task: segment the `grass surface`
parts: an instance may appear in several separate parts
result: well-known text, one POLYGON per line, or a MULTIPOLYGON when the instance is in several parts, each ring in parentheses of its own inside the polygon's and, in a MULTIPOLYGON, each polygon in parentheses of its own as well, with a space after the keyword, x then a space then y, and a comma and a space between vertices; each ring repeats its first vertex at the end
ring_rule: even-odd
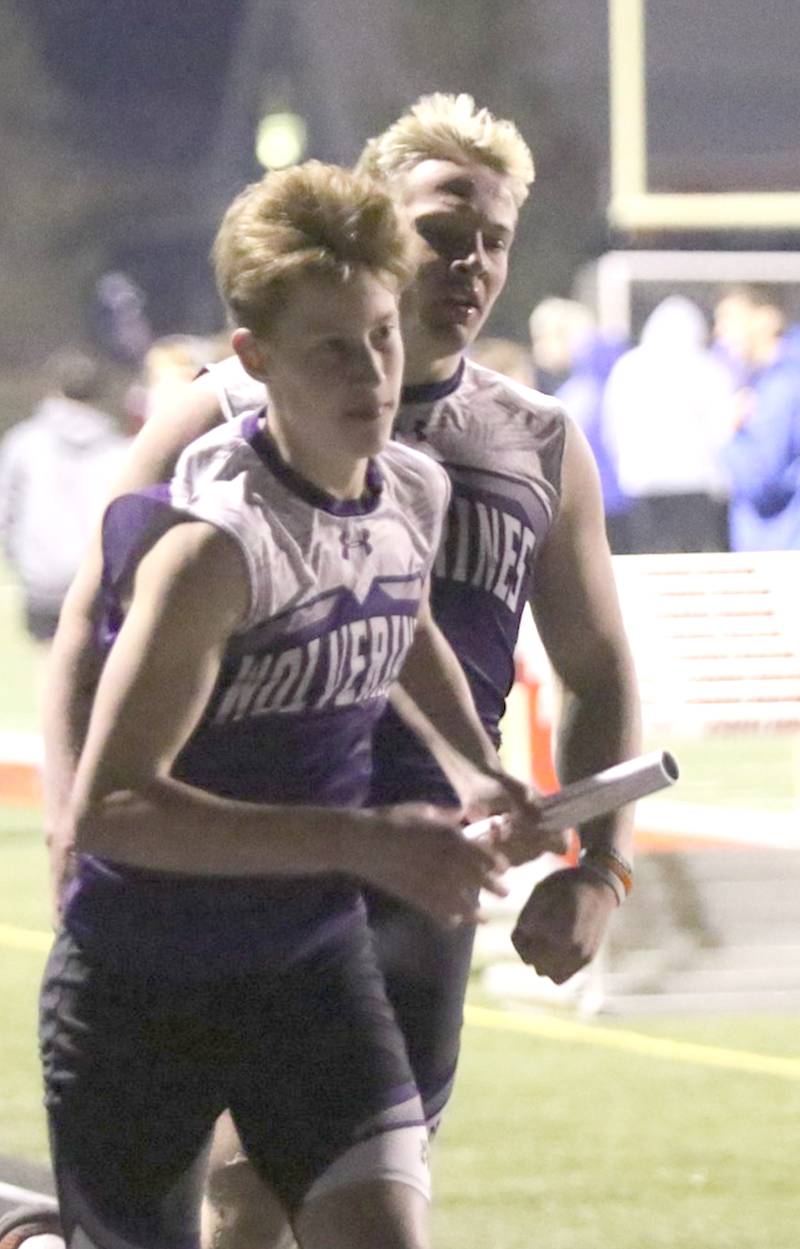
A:
MULTIPOLYGON (((792 1156, 799 1143, 800 1083, 678 1064, 645 1056, 467 1029, 457 1092, 437 1147, 437 1247, 447 1249, 469 1244, 504 1249, 696 1249, 791 1249, 796 1243, 796 1193, 792 1156)), ((741 1046, 752 1035, 781 1049, 796 1047, 797 1021, 715 1020, 689 1023, 677 1020, 635 1025, 637 1031, 681 1039, 699 1034, 714 1045, 741 1046)))
POLYGON ((0 564, 0 680, 3 693, 0 702, 0 731, 32 731, 38 728, 38 717, 34 692, 37 686, 37 671, 42 659, 34 643, 27 637, 22 626, 21 605, 16 587, 5 578, 2 564, 0 564))
MULTIPOLYGON (((495 1011, 493 1028, 468 1021, 457 1089, 435 1148, 435 1244, 438 1249, 769 1249, 797 1249, 796 1159, 800 1145, 800 1019, 723 1017, 597 1022, 561 1037, 509 1031, 495 1011), (745 1062, 722 1069, 705 1064, 693 1045, 796 1060, 780 1075, 750 1070, 745 1062), (671 1059, 650 1051, 647 1038, 665 1038, 680 1045, 671 1059), (609 1033, 622 1037, 627 1049, 608 1044, 609 1033)), ((38 811, 0 806, 0 992, 4 1008, 0 1030, 0 1153, 47 1161, 35 1034, 36 1000, 48 939, 46 868, 38 811)), ((798 804, 798 738, 783 733, 652 742, 675 751, 683 771, 674 799, 785 810, 798 804)), ((37 720, 32 693, 37 655, 20 630, 16 594, 0 585, 0 677, 3 689, 0 729, 33 731, 37 720)))
MULTIPOLYGON (((795 1249, 797 1232, 795 1159, 800 1143, 800 1021, 794 1018, 713 1018, 595 1021, 561 1037, 536 1034, 542 1017, 524 1016, 534 1029, 529 1035, 505 1030, 507 1017, 492 1009, 490 1029, 481 1015, 467 1023, 459 1082, 435 1149, 435 1244, 438 1249, 714 1249, 795 1249), (793 1059, 781 1076, 752 1071, 733 1054, 730 1070, 707 1066, 691 1045, 793 1059), (684 1047, 668 1058, 648 1051, 650 1038, 666 1038, 684 1047)), ((0 1153, 47 1161, 35 1036, 36 1001, 47 941, 46 871, 37 812, 0 808, 0 988, 4 1009, 0 1031, 0 1153)), ((471 1001, 486 1006, 475 992, 471 1001)))
POLYGON ((680 780, 668 794, 669 800, 725 807, 739 807, 768 811, 800 810, 800 734, 787 731, 726 733, 701 737, 671 737, 645 742, 645 749, 670 749, 680 764, 680 780))
POLYGON ((46 858, 41 838, 39 812, 0 806, 0 1000, 4 1005, 0 1029, 0 1104, 4 1110, 0 1120, 0 1153, 43 1160, 47 1157, 36 1045, 36 1016, 38 989, 47 945, 48 909, 46 886, 46 858), (38 944, 25 938, 26 933, 38 933, 38 944))

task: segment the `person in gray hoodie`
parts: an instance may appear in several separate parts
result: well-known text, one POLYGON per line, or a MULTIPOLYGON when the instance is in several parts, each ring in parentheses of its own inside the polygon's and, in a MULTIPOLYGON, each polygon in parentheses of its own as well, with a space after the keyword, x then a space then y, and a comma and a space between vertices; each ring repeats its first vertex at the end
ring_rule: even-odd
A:
POLYGON ((706 345, 708 329, 702 310, 684 295, 672 294, 656 305, 643 326, 639 344, 625 352, 612 367, 605 386, 601 416, 603 431, 621 490, 631 502, 626 525, 630 553, 666 553, 719 551, 727 548, 726 527, 725 477, 719 456, 729 434, 734 393, 728 371, 706 345))
POLYGON ((44 366, 50 390, 31 416, 15 424, 0 442, 0 539, 9 564, 21 584, 27 633, 37 641, 48 642, 56 631, 61 604, 94 529, 113 474, 129 441, 109 414, 95 406, 101 398, 103 382, 100 366, 92 357, 72 348, 54 354, 44 366))

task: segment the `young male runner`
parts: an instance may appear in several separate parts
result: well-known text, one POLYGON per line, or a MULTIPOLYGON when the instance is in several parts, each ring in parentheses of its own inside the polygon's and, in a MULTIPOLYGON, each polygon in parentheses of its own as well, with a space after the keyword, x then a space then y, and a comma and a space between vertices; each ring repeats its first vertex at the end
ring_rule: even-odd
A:
MULTIPOLYGON (((470 363, 464 354, 483 326, 504 284, 517 216, 533 176, 530 153, 512 123, 496 120, 466 97, 433 96, 420 101, 364 151, 364 165, 382 174, 401 197, 416 227, 416 274, 402 301, 407 383, 395 435, 444 464, 453 484, 453 502, 433 581, 433 610, 464 665, 483 722, 494 735, 513 674, 512 654, 522 605, 528 600, 563 691, 558 734, 558 771, 565 782, 637 753, 637 701, 630 655, 620 618, 604 529, 596 471, 585 440, 556 403, 470 363)), ((472 936, 468 929, 444 934, 419 920, 415 911, 373 898, 371 916, 389 992, 405 1035, 430 1122, 440 1113, 452 1085, 472 936)), ((618 899, 613 885, 630 856, 631 814, 622 813, 579 830, 595 870, 569 869, 555 873, 538 885, 517 926, 517 947, 539 972, 563 982, 596 953, 618 899)), ((49 827, 56 865, 71 833, 63 815, 77 748, 84 730, 86 697, 96 678, 94 656, 87 645, 98 573, 89 560, 63 616, 57 639, 48 731, 49 827)), ((197 382, 184 406, 147 423, 129 465, 126 486, 145 484, 164 475, 181 446, 202 430, 261 401, 247 376, 234 366, 221 366, 197 382)), ((395 722, 383 726, 375 795, 453 799, 437 766, 395 722)), ((220 1168, 213 1183, 225 1223, 227 1198, 253 1190, 245 1163, 220 1168)))
MULTIPOLYGON (((483 723, 495 739, 514 671, 513 654, 523 607, 528 600, 563 691, 558 743, 561 781, 573 780, 638 752, 638 708, 632 664, 619 612, 605 531, 597 473, 588 444, 556 403, 470 362, 464 353, 479 334, 505 282, 518 213, 534 174, 530 154, 515 126, 477 109, 469 98, 437 95, 420 101, 366 148, 359 165, 389 182, 416 227, 415 277, 402 298, 402 323, 406 355, 403 400, 393 435, 445 465, 454 495, 432 580, 432 611, 463 664, 483 723)), ((388 991, 404 1032, 430 1126, 436 1125, 453 1086, 474 929, 445 933, 408 908, 372 892, 368 907, 388 991)), ((580 830, 590 867, 558 871, 537 886, 516 930, 517 949, 538 971, 561 983, 589 961, 597 950, 619 897, 612 878, 604 885, 595 868, 615 876, 627 875, 632 849, 629 811, 580 830)), ((377 729, 373 798, 382 802, 416 798, 453 803, 456 797, 433 758, 390 710, 377 729)), ((244 1247, 265 1215, 241 1152, 220 1124, 209 1182, 219 1246, 244 1247)), ((226 416, 254 402, 249 382, 240 387, 238 367, 224 363, 209 372, 226 416)))
POLYGON ((456 828, 461 815, 420 803, 367 809, 372 730, 403 667, 438 690, 427 707, 494 797, 519 788, 498 778, 497 757, 426 607, 426 588, 450 489, 446 474, 427 457, 389 441, 403 376, 397 290, 406 270, 407 234, 389 196, 371 179, 311 162, 250 187, 230 207, 215 244, 218 275, 237 324, 232 343, 244 367, 269 388, 269 404, 210 433, 183 454, 170 486, 118 497, 105 516, 101 647, 107 654, 72 792, 78 861, 41 991, 41 1043, 54 1165, 66 1243, 99 1248, 186 1249, 196 1244, 206 1145, 218 1114, 228 1108, 255 1170, 278 1200, 303 1249, 423 1249, 427 1244, 427 1137, 421 1101, 374 954, 358 881, 390 891, 440 921, 474 922, 478 888, 499 890, 503 856, 466 840, 456 828))

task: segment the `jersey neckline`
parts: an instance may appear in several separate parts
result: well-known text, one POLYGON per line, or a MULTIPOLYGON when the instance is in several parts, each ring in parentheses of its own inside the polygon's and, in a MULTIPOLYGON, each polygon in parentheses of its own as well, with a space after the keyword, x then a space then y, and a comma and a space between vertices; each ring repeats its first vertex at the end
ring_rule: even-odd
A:
POLYGON ((374 459, 369 459, 367 463, 365 487, 358 499, 338 499, 297 472, 283 458, 273 436, 266 425, 267 407, 248 415, 243 424, 243 436, 272 474, 294 494, 312 506, 337 516, 365 515, 373 511, 379 501, 383 487, 383 478, 379 467, 374 459))
POLYGON ((428 382, 403 386, 401 404, 409 404, 434 402, 451 394, 457 389, 462 380, 465 367, 465 357, 462 356, 455 372, 451 377, 442 381, 428 382))

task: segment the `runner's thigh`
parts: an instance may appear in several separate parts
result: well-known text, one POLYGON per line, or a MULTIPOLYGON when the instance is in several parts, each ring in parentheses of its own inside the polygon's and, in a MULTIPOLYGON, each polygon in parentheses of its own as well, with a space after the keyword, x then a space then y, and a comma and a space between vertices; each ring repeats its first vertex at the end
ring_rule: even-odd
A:
POLYGON ((411 1064, 430 1126, 436 1126, 452 1090, 460 1047, 464 1000, 468 982, 475 931, 474 926, 446 929, 419 911, 385 894, 369 891, 366 895, 370 927, 373 931, 378 962, 384 975, 387 992, 406 1043, 411 1064))
POLYGON ((93 1247, 116 1249, 122 1242, 145 1249, 184 1249, 196 1242, 206 1147, 213 1124, 225 1101, 219 1075, 225 1068, 224 1044, 208 1024, 214 1013, 214 991, 208 987, 157 984, 109 973, 87 958, 69 934, 59 936, 46 967, 41 997, 40 1038, 54 1167, 67 1243, 79 1225, 93 1247))
POLYGON ((247 1156, 292 1214, 300 1205, 310 1187, 338 1158, 360 1143, 409 1126, 424 1141, 422 1111, 403 1040, 386 995, 367 926, 363 925, 286 972, 261 1000, 254 992, 241 1041, 241 1058, 230 1108, 247 1156))

